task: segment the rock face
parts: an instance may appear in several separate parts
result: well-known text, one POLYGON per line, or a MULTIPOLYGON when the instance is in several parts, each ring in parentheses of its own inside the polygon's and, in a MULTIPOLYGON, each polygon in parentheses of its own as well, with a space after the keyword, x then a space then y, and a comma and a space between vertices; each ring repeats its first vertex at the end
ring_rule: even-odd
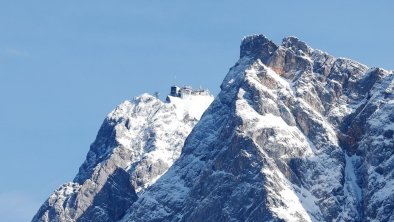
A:
POLYGON ((131 206, 121 221, 394 221, 394 93, 394 74, 382 69, 370 68, 349 59, 335 58, 321 51, 313 49, 303 42, 294 37, 285 38, 280 46, 261 35, 245 37, 241 45, 240 59, 230 70, 222 84, 221 91, 187 139, 181 155, 174 165, 131 206))
MULTIPOLYGON (((241 45, 240 60, 230 69, 221 86, 221 91, 195 126, 197 120, 189 121, 190 111, 180 114, 168 105, 160 102, 149 96, 143 96, 132 103, 123 104, 110 114, 104 123, 94 144, 73 183, 65 184, 55 192, 42 207, 33 221, 253 221, 394 221, 394 73, 378 68, 370 68, 349 59, 337 58, 312 48, 295 37, 286 37, 280 46, 261 35, 244 37, 241 45), (168 158, 157 158, 162 155, 168 158)), ((179 98, 170 98, 170 103, 185 107, 179 98)))
POLYGON ((136 201, 139 195, 165 172, 179 156, 186 138, 205 110, 214 98, 209 95, 200 95, 190 96, 186 98, 168 97, 168 102, 164 103, 152 96, 145 94, 131 101, 125 101, 107 116, 99 131, 96 139, 88 152, 86 160, 80 168, 79 172, 72 183, 67 183, 54 192, 44 204, 33 219, 33 221, 117 221, 123 216, 132 203, 136 201))

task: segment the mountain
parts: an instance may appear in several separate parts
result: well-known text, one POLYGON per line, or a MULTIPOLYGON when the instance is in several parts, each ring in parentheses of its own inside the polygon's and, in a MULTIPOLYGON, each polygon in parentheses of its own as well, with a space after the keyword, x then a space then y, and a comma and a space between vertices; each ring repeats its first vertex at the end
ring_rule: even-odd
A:
POLYGON ((125 101, 108 114, 102 125, 94 142, 91 146, 86 158, 73 182, 67 183, 56 190, 43 205, 33 219, 33 221, 116 221, 122 217, 130 205, 138 199, 138 195, 157 180, 172 164, 179 156, 186 138, 205 110, 213 100, 212 95, 193 95, 181 97, 168 96, 167 102, 163 102, 151 95, 144 94, 131 101, 125 101))
MULTIPOLYGON (((116 149, 108 149, 104 147, 115 147, 110 142, 130 138, 125 134, 114 134, 111 130, 101 130, 73 184, 66 185, 53 194, 40 210, 33 221, 45 218, 54 221, 61 215, 81 215, 70 219, 63 216, 61 221, 72 221, 76 218, 80 221, 282 221, 394 221, 394 73, 380 68, 371 68, 350 59, 334 57, 320 50, 314 49, 295 37, 286 37, 279 46, 262 35, 253 35, 242 39, 239 59, 229 71, 221 86, 221 91, 201 117, 200 122, 194 121, 179 147, 178 153, 162 172, 160 163, 156 168, 159 172, 145 180, 146 174, 133 174, 135 168, 125 158, 140 150, 141 144, 149 144, 149 136, 136 140, 128 140, 129 148, 112 159, 106 153, 114 153, 116 149), (92 185, 97 186, 94 181, 102 181, 99 189, 92 191, 92 185), (111 159, 111 165, 100 164, 111 159), (88 187, 90 191, 83 191, 82 186, 88 187), (77 214, 84 205, 84 213, 77 214), (105 179, 99 179, 102 170, 105 179), (114 170, 113 165, 122 166, 114 170), (94 193, 95 199, 88 197, 94 193), (141 184, 135 181, 147 181, 141 184)), ((152 124, 145 118, 139 118, 139 112, 131 123, 138 127, 152 124)), ((178 134, 163 135, 169 142, 178 139, 178 134)), ((111 127, 128 126, 116 120, 111 127)), ((153 158, 149 164, 155 164, 160 162, 153 158)))
POLYGON ((244 38, 241 45, 240 60, 230 69, 221 86, 221 91, 187 139, 181 155, 174 165, 131 206, 122 221, 394 221, 394 141, 393 137, 394 123, 394 74, 379 68, 369 68, 357 62, 343 58, 335 58, 321 51, 313 49, 295 37, 285 38, 281 45, 277 45, 261 34, 244 38))

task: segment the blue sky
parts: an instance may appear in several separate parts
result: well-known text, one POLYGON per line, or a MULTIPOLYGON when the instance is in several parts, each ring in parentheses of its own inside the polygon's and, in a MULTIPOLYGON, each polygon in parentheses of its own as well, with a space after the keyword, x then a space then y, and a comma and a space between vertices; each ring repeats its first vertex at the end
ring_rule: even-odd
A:
POLYGON ((53 190, 65 182, 72 180, 82 162, 106 114, 122 101, 143 93, 159 91, 163 98, 173 83, 207 87, 214 93, 218 93, 220 84, 228 70, 238 59, 240 41, 244 35, 262 33, 279 43, 283 37, 291 35, 297 36, 312 46, 338 57, 350 57, 367 65, 394 69, 393 20, 393 1, 326 1, 278 1, 149 1, 105 1, 101 0, 71 1, 42 0, 36 1, 0 0, 0 149, 2 154, 0 158, 0 221, 28 221, 53 190))

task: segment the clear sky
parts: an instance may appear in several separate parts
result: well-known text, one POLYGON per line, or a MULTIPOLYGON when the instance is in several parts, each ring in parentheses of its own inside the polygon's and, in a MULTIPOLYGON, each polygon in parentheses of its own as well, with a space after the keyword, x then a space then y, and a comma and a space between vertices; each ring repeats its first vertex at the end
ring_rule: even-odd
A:
POLYGON ((85 157, 105 116, 119 103, 145 92, 159 91, 163 99, 173 83, 207 87, 216 95, 222 80, 239 55, 239 44, 244 35, 262 33, 279 43, 283 37, 291 35, 297 36, 314 48, 318 48, 338 57, 350 57, 367 65, 394 69, 394 27, 394 1, 358 1, 354 0, 314 1, 233 1, 229 0, 201 1, 140 1, 120 0, 115 1, 93 0, 78 1, 40 0, 34 1, 0 0, 0 221, 29 221, 51 192, 63 183, 72 180, 85 157))

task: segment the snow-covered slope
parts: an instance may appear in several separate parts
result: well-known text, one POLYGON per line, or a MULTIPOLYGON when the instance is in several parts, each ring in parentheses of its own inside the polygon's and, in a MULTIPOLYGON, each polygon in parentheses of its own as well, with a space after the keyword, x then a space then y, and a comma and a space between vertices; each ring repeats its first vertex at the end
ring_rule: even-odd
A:
POLYGON ((39 210, 33 221, 115 221, 121 218, 127 209, 138 197, 148 187, 158 179, 170 167, 180 154, 184 141, 205 110, 213 100, 213 96, 195 95, 183 98, 173 97, 168 97, 168 102, 165 103, 154 97, 147 94, 144 94, 131 101, 126 101, 121 104, 107 116, 99 131, 96 139, 88 152, 86 160, 80 168, 79 172, 72 183, 65 184, 53 193, 39 210))
POLYGON ((261 35, 248 36, 242 41, 240 59, 230 70, 222 84, 221 91, 187 139, 181 155, 174 165, 131 206, 122 221, 394 221, 394 135, 394 74, 379 68, 369 68, 357 62, 343 58, 335 58, 321 51, 313 49, 303 42, 294 37, 285 38, 280 46, 261 35))

